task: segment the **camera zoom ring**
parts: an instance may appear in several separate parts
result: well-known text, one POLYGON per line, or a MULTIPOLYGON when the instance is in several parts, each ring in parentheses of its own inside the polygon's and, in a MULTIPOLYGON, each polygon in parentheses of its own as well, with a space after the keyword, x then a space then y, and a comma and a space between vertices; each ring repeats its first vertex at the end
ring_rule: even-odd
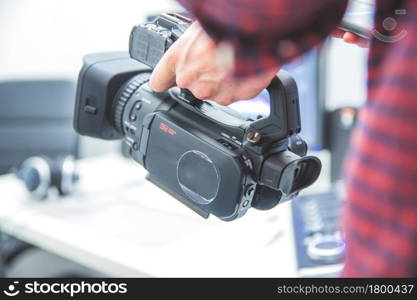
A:
POLYGON ((124 133, 123 126, 123 115, 125 107, 127 103, 130 98, 136 91, 139 87, 149 80, 149 76, 145 76, 145 74, 139 74, 132 79, 128 82, 126 84, 119 93, 116 100, 116 105, 114 109, 114 125, 117 131, 121 133, 124 133))

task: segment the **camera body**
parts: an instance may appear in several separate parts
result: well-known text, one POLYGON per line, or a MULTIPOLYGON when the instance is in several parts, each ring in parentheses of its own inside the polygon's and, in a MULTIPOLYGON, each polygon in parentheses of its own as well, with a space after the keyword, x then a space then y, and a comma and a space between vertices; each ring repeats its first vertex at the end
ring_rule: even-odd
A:
POLYGON ((188 91, 175 87, 164 93, 157 93, 151 90, 148 84, 152 69, 166 50, 187 27, 183 19, 179 19, 180 26, 175 26, 175 15, 169 15, 168 22, 163 14, 152 25, 138 26, 133 29, 130 41, 130 53, 102 53, 89 55, 84 58, 84 64, 79 76, 75 109, 74 128, 81 134, 103 139, 123 139, 132 158, 143 166, 149 173, 148 179, 205 218, 212 214, 225 221, 233 220, 243 215, 249 208, 268 209, 297 195, 299 191, 313 183, 320 174, 321 164, 317 158, 306 155, 306 145, 297 134, 301 131, 297 87, 295 82, 288 73, 282 71, 272 81, 267 89, 270 96, 270 115, 256 120, 249 119, 231 109, 207 100, 198 100, 188 91), (165 30, 156 29, 159 25, 165 30), (176 33, 170 35, 162 32, 176 33))

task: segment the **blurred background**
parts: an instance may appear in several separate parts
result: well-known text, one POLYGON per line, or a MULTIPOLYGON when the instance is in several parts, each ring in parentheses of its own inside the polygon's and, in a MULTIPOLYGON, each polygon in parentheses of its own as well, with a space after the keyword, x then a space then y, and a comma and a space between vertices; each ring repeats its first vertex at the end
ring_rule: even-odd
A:
MULTIPOLYGON (((82 57, 89 53, 111 51, 127 51, 129 34, 133 26, 142 22, 149 16, 155 15, 162 11, 174 11, 180 8, 176 1, 164 0, 156 0, 151 3, 143 3, 143 1, 125 0, 121 2, 109 0, 101 1, 97 0, 85 1, 79 0, 71 1, 61 0, 57 1, 49 0, 36 1, 30 0, 17 1, 9 0, 0 0, 0 32, 2 43, 0 50, 0 80, 6 82, 21 80, 61 80, 75 82, 82 65, 82 57)), ((91 139, 87 139, 80 144, 80 156, 95 155, 116 149, 115 143, 104 143, 91 139)))
MULTIPOLYGON (((30 214, 47 213, 41 220, 47 220, 47 216, 67 210, 67 206, 54 206, 29 200, 23 185, 17 182, 12 174, 28 158, 42 154, 62 164, 69 155, 80 161, 95 161, 92 165, 85 167, 87 175, 80 174, 81 186, 92 186, 87 179, 99 176, 91 171, 92 167, 103 177, 116 157, 121 156, 121 143, 76 136, 72 128, 72 120, 76 80, 82 64, 82 57, 88 53, 110 51, 127 51, 129 34, 132 27, 162 12, 182 10, 175 1, 167 0, 139 1, 133 0, 0 0, 0 175, 0 220, 2 259, 0 267, 3 276, 98 276, 139 275, 128 268, 118 272, 112 272, 112 268, 121 268, 122 262, 103 268, 91 249, 102 249, 99 242, 89 248, 89 257, 84 255, 87 250, 55 240, 56 236, 41 229, 23 233, 16 229, 24 226, 35 228, 35 223, 23 224, 21 219, 28 220, 27 216, 12 217, 14 211, 24 211, 30 214)), ((312 51, 286 67, 296 79, 299 87, 303 130, 302 134, 316 155, 322 157, 327 170, 320 193, 302 197, 289 208, 288 224, 284 226, 288 234, 291 249, 294 273, 282 271, 282 275, 301 274, 299 270, 312 270, 313 274, 321 274, 317 269, 328 266, 342 266, 343 254, 338 252, 342 242, 338 228, 341 202, 333 199, 340 197, 333 188, 340 179, 341 165, 348 146, 349 135, 355 123, 357 110, 365 100, 367 50, 346 44, 336 39, 329 39, 320 51, 312 51), (315 257, 308 243, 323 236, 331 236, 335 252, 332 257, 315 257), (320 215, 322 211, 329 211, 329 215, 320 215), (318 225, 315 220, 322 218, 318 225)), ((373 1, 369 0, 352 1, 346 18, 359 25, 369 28, 372 24, 373 1)), ((136 235, 134 222, 116 228, 122 232, 131 232, 123 236, 125 241, 136 235)), ((253 262, 253 272, 243 273, 249 275, 278 275, 253 262)), ((201 274, 190 270, 188 273, 160 271, 157 267, 153 276, 201 274)), ((97 220, 109 223, 108 218, 115 218, 109 210, 97 220)), ((234 230, 239 230, 239 226, 248 226, 255 233, 252 224, 239 223, 234 230)), ((168 219, 161 218, 161 226, 171 226, 168 219)), ((258 251, 271 251, 260 242, 258 251)), ((56 218, 45 226, 49 228, 58 222, 56 218)), ((230 274, 225 271, 213 272, 207 274, 230 274)), ((84 217, 94 219, 80 208, 84 217)), ((175 232, 184 233, 185 225, 175 232)), ((115 167, 124 169, 124 161, 115 167)), ((70 226, 74 220, 70 218, 65 226, 70 226)), ((194 225, 198 227, 203 225, 199 219, 194 225)), ((126 168, 131 172, 141 166, 126 168)), ((94 188, 101 186, 96 178, 94 188)), ((110 224, 107 230, 117 230, 110 224)), ((80 237, 77 243, 86 245, 80 237)), ((322 273, 337 272, 337 268, 322 273)), ((113 258, 108 252, 108 263, 113 258)), ((73 235, 82 236, 79 230, 73 235)), ((118 259, 125 253, 117 253, 118 259)), ((242 104, 239 109, 248 109, 242 104)), ((95 203, 100 209, 103 204, 95 203)), ((129 204, 123 208, 129 211, 129 204)), ((60 216, 61 221, 68 217, 60 216)), ((106 255, 100 252, 96 256, 106 255)))

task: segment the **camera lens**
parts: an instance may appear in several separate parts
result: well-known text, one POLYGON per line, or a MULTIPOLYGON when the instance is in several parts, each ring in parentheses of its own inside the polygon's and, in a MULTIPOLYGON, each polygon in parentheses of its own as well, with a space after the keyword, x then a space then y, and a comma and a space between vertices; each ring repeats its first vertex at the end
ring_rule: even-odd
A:
MULTIPOLYGON (((124 133, 123 124, 123 116, 126 108, 132 97, 137 90, 145 83, 149 80, 150 73, 142 73, 132 78, 123 85, 119 90, 115 98, 113 106, 113 122, 114 126, 119 133, 124 133)), ((140 109, 140 105, 137 111, 132 108, 128 118, 129 121, 132 122, 136 121, 137 117, 136 112, 140 109)), ((135 102, 135 106, 136 105, 140 104, 140 102, 135 102)))
POLYGON ((220 181, 220 175, 215 165, 207 155, 198 151, 193 150, 187 152, 182 155, 177 164, 177 176, 179 184, 184 193, 193 201, 199 204, 210 204, 216 197, 218 192, 220 181))

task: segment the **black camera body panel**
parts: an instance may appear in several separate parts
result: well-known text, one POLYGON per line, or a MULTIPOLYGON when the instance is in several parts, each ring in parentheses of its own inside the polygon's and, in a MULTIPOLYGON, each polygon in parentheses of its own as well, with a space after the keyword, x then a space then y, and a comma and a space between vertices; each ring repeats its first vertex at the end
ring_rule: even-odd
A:
POLYGON ((185 31, 192 22, 191 20, 178 14, 167 13, 162 15, 153 22, 138 25, 132 28, 129 43, 129 52, 131 57, 136 60, 142 62, 146 61, 147 66, 154 68, 166 51, 185 31))
POLYGON ((181 194, 185 198, 191 198, 195 205, 203 209, 207 214, 213 214, 222 219, 233 219, 242 214, 250 207, 250 199, 243 197, 244 189, 249 173, 238 154, 225 147, 211 137, 203 134, 197 135, 193 133, 197 131, 192 124, 181 122, 163 113, 157 113, 152 122, 147 146, 149 150, 146 155, 145 166, 153 178, 164 184, 165 188, 177 194, 181 194), (242 203, 247 200, 245 207, 242 203))
POLYGON ((75 110, 74 117, 74 127, 76 131, 82 135, 86 135, 107 140, 120 139, 124 136, 116 131, 111 121, 111 117, 113 100, 117 92, 124 83, 132 77, 142 71, 150 68, 130 58, 128 54, 124 52, 109 52, 105 53, 90 54, 84 57, 83 62, 83 66, 78 79, 75 110))
POLYGON ((296 196, 300 191, 314 182, 320 174, 321 164, 317 158, 306 155, 308 145, 297 135, 301 129, 297 85, 288 73, 280 71, 267 88, 270 98, 270 116, 255 120, 249 119, 231 109, 207 100, 198 100, 187 90, 175 88, 163 93, 157 93, 151 90, 148 84, 152 69, 161 55, 180 35, 189 24, 176 15, 163 15, 152 23, 134 27, 130 41, 130 53, 134 60, 125 53, 101 53, 86 56, 79 78, 74 121, 74 128, 81 134, 104 139, 123 139, 132 158, 148 170, 150 180, 202 216, 207 217, 212 214, 228 222, 245 214, 248 208, 269 209, 296 196))
MULTIPOLYGON (((248 190, 254 190, 256 186, 250 174, 251 170, 245 163, 242 157, 244 152, 241 141, 245 131, 236 125, 248 123, 244 118, 239 118, 229 115, 229 123, 234 125, 225 127, 219 121, 211 118, 222 116, 218 111, 221 107, 214 103, 205 103, 205 108, 201 110, 184 103, 172 100, 172 94, 164 93, 156 94, 150 90, 145 81, 142 86, 137 89, 124 109, 123 120, 124 141, 129 147, 132 158, 144 166, 149 172, 149 179, 163 189, 204 217, 213 214, 224 220, 232 220, 244 214, 251 206, 252 194, 244 193, 248 190), (197 195, 191 192, 183 178, 187 173, 191 174, 193 189, 206 190, 197 195), (186 154, 195 153, 194 160, 187 165, 186 154), (208 177, 212 166, 218 175, 215 179, 208 177), (208 190, 217 192, 208 197, 204 197, 208 190), (203 117, 207 113, 211 117, 203 117), (204 178, 196 178, 199 174, 204 178), (227 137, 233 139, 228 142, 227 137), (203 164, 208 160, 210 164, 203 164), (197 116, 196 110, 200 112, 197 116)), ((149 77, 150 73, 145 71, 136 76, 140 81, 149 77)), ((129 86, 129 82, 124 85, 129 86)))

